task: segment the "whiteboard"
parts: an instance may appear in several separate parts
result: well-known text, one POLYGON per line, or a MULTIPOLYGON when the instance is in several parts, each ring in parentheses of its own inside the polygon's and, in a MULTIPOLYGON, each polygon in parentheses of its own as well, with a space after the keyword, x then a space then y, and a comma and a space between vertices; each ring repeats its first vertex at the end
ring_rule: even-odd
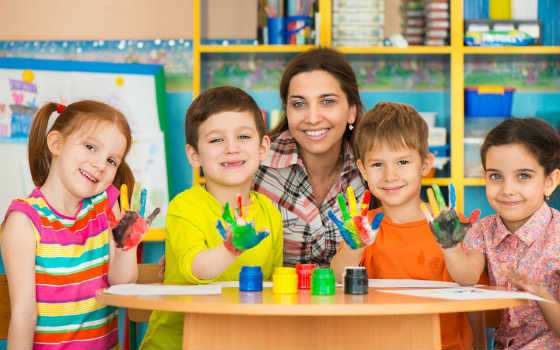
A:
POLYGON ((0 213, 4 214, 12 199, 25 197, 34 189, 27 162, 27 138, 34 113, 46 102, 55 102, 67 105, 79 100, 90 99, 104 102, 120 110, 127 118, 132 130, 133 143, 126 159, 136 178, 148 191, 147 213, 158 205, 163 211, 153 223, 153 227, 164 227, 165 214, 169 199, 169 188, 167 172, 166 146, 166 126, 164 98, 163 66, 155 65, 46 60, 11 58, 0 58, 0 154, 4 169, 0 173, 0 213))

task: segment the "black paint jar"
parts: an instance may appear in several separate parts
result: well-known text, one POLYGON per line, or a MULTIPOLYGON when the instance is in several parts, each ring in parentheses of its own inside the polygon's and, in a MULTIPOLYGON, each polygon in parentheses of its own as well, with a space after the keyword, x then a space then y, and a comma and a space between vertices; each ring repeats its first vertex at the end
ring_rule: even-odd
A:
POLYGON ((344 288, 345 294, 368 294, 368 279, 367 272, 365 267, 346 267, 345 271, 344 280, 344 288))

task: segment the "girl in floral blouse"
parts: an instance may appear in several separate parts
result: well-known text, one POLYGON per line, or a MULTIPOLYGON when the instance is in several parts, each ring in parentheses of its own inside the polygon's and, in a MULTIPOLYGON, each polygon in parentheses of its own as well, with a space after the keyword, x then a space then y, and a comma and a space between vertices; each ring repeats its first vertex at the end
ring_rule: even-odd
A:
POLYGON ((547 201, 555 189, 560 178, 560 137, 557 131, 545 121, 534 118, 520 119, 511 117, 489 132, 481 149, 481 157, 488 201, 498 214, 487 217, 475 224, 467 234, 463 243, 443 250, 447 267, 452 277, 461 285, 470 285, 477 282, 486 266, 491 284, 503 287, 513 287, 533 293, 551 301, 530 301, 527 305, 504 310, 500 326, 494 333, 496 348, 521 349, 560 349, 560 305, 557 301, 560 278, 560 212, 548 206, 547 201))

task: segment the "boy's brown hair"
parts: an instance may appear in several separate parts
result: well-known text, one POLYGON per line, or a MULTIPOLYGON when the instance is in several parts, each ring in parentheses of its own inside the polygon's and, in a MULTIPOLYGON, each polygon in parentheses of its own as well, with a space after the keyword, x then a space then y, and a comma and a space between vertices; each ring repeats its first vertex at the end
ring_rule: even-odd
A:
POLYGON ((356 159, 361 159, 364 163, 366 153, 374 147, 384 143, 395 149, 406 147, 417 150, 423 160, 428 156, 428 127, 426 123, 414 107, 406 104, 387 102, 380 102, 372 109, 367 112, 359 121, 353 136, 353 146, 356 159))
POLYGON ((186 112, 185 127, 186 144, 191 145, 194 149, 198 151, 197 147, 199 135, 198 133, 200 125, 211 116, 215 114, 227 111, 245 112, 246 111, 252 114, 254 119, 257 131, 261 141, 266 132, 266 126, 261 111, 253 98, 241 89, 230 86, 223 86, 209 89, 202 93, 195 99, 186 112))

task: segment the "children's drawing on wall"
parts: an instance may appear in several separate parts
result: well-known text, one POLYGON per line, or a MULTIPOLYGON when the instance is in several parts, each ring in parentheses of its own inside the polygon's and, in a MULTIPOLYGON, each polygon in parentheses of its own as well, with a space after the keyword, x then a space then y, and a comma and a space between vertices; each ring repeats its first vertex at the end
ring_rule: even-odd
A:
POLYGON ((159 64, 164 66, 166 77, 166 90, 171 91, 181 91, 192 90, 192 40, 174 39, 166 40, 156 39, 154 40, 101 40, 79 41, 0 41, 0 57, 11 57, 66 60, 95 61, 119 63, 132 63, 159 64))
POLYGON ((24 70, 20 77, 11 78, 3 82, 7 86, 7 90, 0 89, 6 91, 9 96, 4 96, 0 97, 0 142, 19 143, 26 143, 33 117, 38 108, 37 105, 37 86, 34 82, 34 73, 30 70, 24 70))
POLYGON ((360 55, 352 56, 349 60, 356 74, 361 91, 373 91, 377 90, 394 91, 422 91, 447 90, 449 87, 449 63, 447 59, 442 56, 435 56, 428 59, 421 57, 411 57, 383 56, 375 57, 360 55))
POLYGON ((560 87, 560 60, 548 57, 534 56, 513 60, 500 57, 486 56, 482 58, 470 58, 465 61, 464 69, 465 71, 465 86, 492 85, 512 87, 519 91, 557 91, 560 87))
POLYGON ((277 54, 273 56, 269 54, 252 54, 248 55, 234 54, 224 54, 204 60, 202 70, 203 76, 202 81, 205 88, 209 88, 226 85, 237 86, 247 90, 260 90, 277 91, 282 73, 288 61, 294 55, 286 54, 277 54))
MULTIPOLYGON (((152 133, 135 134, 133 138, 131 149, 127 157, 127 161, 129 164, 137 182, 141 184, 145 187, 144 184, 155 184, 160 183, 162 178, 167 178, 164 143, 164 136, 162 132, 156 132, 152 133)), ((147 200, 147 208, 154 208, 158 207, 166 209, 168 201, 168 192, 166 187, 158 186, 151 186, 147 200)), ((158 215, 152 223, 152 227, 165 227, 165 215, 158 215)))

